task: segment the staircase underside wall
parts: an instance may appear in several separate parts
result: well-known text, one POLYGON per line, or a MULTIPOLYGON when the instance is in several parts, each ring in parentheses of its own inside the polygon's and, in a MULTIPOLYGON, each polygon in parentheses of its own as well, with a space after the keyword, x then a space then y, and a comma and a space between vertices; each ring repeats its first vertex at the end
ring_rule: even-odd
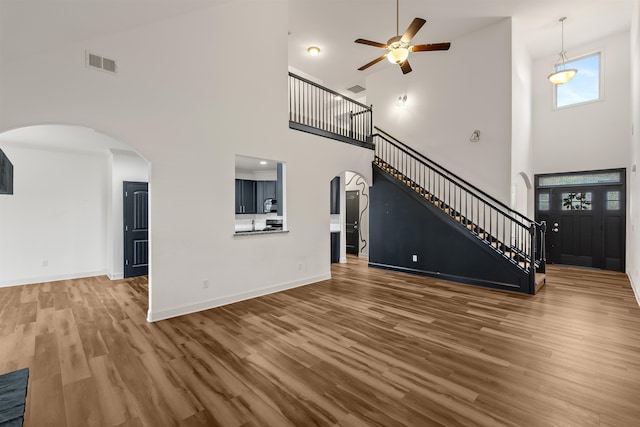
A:
POLYGON ((520 269, 491 248, 479 238, 461 226, 433 205, 416 194, 408 187, 374 167, 373 176, 373 185, 370 192, 370 241, 369 266, 379 267, 442 278, 448 280, 487 287, 527 293, 529 289, 529 275, 520 269), (417 262, 413 261, 413 255, 417 255, 417 262))

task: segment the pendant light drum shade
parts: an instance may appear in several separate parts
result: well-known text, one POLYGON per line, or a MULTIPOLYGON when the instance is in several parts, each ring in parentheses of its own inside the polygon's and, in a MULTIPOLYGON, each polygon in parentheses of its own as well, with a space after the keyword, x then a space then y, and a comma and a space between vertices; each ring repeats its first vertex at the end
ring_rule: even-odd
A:
POLYGON ((559 54, 559 58, 554 67, 555 71, 548 76, 549 81, 554 84, 558 85, 566 83, 572 79, 577 73, 577 69, 573 68, 567 68, 566 64, 568 61, 564 47, 564 21, 566 20, 566 16, 559 19, 562 25, 561 42, 561 50, 559 54))
POLYGON ((577 73, 577 69, 564 69, 555 72, 549 75, 548 78, 552 84, 558 85, 566 83, 572 79, 577 73))

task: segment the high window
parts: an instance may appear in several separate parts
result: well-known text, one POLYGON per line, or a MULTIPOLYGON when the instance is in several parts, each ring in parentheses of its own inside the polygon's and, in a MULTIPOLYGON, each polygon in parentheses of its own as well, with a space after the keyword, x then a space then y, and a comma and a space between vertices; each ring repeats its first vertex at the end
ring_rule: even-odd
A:
POLYGON ((561 108, 589 102, 597 101, 601 99, 601 70, 600 66, 601 62, 601 53, 594 54, 571 60, 567 62, 565 68, 576 68, 578 71, 574 78, 567 83, 555 86, 555 108, 561 108))

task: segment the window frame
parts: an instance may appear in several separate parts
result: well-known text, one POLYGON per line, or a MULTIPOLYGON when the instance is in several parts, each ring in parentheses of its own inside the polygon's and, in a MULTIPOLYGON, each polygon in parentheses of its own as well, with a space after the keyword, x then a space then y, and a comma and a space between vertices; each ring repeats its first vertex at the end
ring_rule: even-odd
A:
MULTIPOLYGON (((596 99, 560 106, 558 106, 558 87, 563 85, 558 85, 552 84, 552 90, 553 94, 552 99, 552 108, 554 111, 586 105, 603 101, 605 99, 604 88, 604 69, 603 65, 605 61, 605 54, 604 49, 594 51, 573 57, 567 61, 568 64, 577 61, 593 56, 599 56, 598 70, 599 94, 598 98, 596 99)), ((554 71, 556 71, 555 63, 554 65, 554 71)))

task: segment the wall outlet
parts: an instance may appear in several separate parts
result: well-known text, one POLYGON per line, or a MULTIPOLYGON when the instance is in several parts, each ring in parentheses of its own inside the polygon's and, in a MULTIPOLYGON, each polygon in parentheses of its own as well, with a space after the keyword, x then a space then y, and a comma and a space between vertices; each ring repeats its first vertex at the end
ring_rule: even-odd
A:
POLYGON ((42 267, 48 267, 48 260, 46 259, 44 260, 42 260, 42 267))
POLYGON ((413 262, 417 262, 418 261, 418 257, 417 254, 413 254, 415 255, 412 255, 412 260, 413 262))
POLYGON ((207 279, 203 280, 202 285, 204 289, 210 288, 209 287, 209 281, 210 280, 207 279))

